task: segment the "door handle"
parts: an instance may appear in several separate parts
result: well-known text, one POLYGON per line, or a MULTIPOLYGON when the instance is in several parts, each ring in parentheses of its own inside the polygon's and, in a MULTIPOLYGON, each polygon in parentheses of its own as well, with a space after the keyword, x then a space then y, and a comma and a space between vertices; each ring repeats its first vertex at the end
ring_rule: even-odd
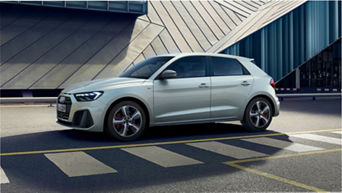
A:
POLYGON ((201 83, 199 86, 199 88, 208 88, 208 85, 207 87, 206 83, 201 83))
POLYGON ((248 81, 244 81, 240 84, 243 86, 249 86, 250 84, 248 81))

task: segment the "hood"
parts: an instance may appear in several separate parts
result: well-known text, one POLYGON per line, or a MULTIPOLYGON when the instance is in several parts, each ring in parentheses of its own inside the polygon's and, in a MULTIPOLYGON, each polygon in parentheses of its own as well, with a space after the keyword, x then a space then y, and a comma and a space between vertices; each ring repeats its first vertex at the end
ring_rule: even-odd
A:
POLYGON ((117 78, 113 78, 99 79, 90 81, 86 81, 74 84, 71 85, 65 88, 62 92, 65 93, 72 93, 70 94, 82 92, 97 91, 103 90, 103 88, 110 86, 124 84, 131 84, 142 83, 146 80, 144 79, 131 78, 119 77, 115 77, 117 78))

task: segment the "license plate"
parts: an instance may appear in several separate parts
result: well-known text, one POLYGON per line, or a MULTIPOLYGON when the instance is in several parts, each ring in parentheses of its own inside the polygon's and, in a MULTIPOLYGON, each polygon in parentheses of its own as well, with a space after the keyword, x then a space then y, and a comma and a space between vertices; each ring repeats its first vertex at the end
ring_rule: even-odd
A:
POLYGON ((66 112, 66 105, 64 104, 57 104, 57 111, 64 112, 66 112))

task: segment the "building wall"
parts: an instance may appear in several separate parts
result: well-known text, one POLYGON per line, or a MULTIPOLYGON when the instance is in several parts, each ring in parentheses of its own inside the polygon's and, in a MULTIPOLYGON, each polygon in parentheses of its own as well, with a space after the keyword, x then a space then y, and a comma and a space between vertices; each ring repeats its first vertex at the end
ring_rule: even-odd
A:
POLYGON ((279 80, 294 69, 318 53, 327 46, 341 37, 341 1, 309 1, 256 32, 224 50, 223 53, 243 56, 255 58, 255 63, 274 78, 276 81, 279 80))
POLYGON ((1 35, 0 42, 1 61, 0 70, 0 90, 15 89, 61 89, 73 83, 101 78, 114 77, 129 67, 149 57, 162 54, 184 52, 211 52, 214 48, 223 49, 226 41, 232 37, 241 39, 248 35, 247 31, 257 30, 265 24, 281 16, 306 1, 298 1, 294 2, 280 1, 249 0, 243 1, 148 1, 148 14, 138 17, 134 15, 113 13, 107 13, 96 11, 82 11, 69 9, 0 4, 1 21, 0 31, 1 35), (262 12, 264 21, 258 20, 258 24, 248 28, 262 12), (276 12, 276 14, 264 14, 269 10, 276 12))
MULTIPOLYGON (((44 8, 38 7, 31 7, 9 6, 6 5, 1 7, 1 39, 0 43, 1 53, 0 80, 1 88, 19 89, 44 88, 60 88, 70 78, 85 67, 89 65, 89 70, 85 76, 80 78, 86 80, 92 78, 101 71, 103 67, 112 61, 116 55, 123 55, 126 53, 125 48, 129 42, 145 29, 155 29, 154 26, 148 27, 148 23, 142 20, 136 21, 136 18, 129 15, 114 15, 96 12, 85 12, 73 10, 44 8)), ((142 37, 148 40, 154 39, 154 34, 144 33, 142 37)), ((156 33, 161 29, 157 27, 156 33)))

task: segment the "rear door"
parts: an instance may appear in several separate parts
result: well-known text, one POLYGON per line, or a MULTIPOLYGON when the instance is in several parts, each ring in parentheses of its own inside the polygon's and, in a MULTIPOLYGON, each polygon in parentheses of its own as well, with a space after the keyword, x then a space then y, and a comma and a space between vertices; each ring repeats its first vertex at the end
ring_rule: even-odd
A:
POLYGON ((250 74, 241 64, 238 60, 232 58, 218 57, 210 57, 211 71, 211 118, 236 118, 239 112, 242 105, 249 95, 253 85, 253 78, 250 74))

